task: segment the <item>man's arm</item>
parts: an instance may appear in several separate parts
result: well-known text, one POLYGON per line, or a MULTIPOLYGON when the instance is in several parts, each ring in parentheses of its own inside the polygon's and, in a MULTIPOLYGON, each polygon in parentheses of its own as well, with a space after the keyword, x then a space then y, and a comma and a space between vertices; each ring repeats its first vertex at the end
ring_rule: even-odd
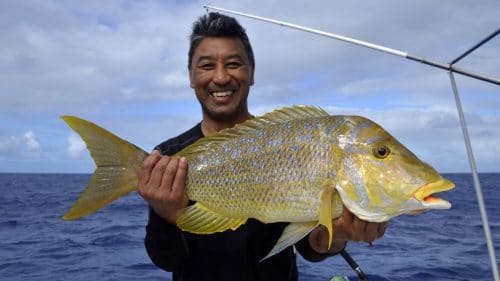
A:
POLYGON ((184 261, 189 255, 189 249, 185 241, 183 232, 174 225, 170 224, 156 214, 153 209, 150 208, 149 221, 146 228, 145 247, 152 262, 158 267, 168 271, 173 271, 181 267, 184 261))

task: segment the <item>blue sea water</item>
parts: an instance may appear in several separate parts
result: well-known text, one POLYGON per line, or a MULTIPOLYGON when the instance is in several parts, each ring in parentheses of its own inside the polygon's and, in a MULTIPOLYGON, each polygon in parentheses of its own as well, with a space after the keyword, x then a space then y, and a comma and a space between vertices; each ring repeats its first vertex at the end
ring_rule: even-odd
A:
MULTIPOLYGON (((130 195, 85 218, 74 221, 64 221, 59 217, 67 211, 84 188, 90 176, 85 174, 0 174, 0 280, 121 280, 170 280, 171 275, 152 265, 144 249, 143 242, 147 220, 147 206, 135 192, 130 195)), ((452 209, 427 212, 416 216, 404 216, 393 219, 384 237, 370 246, 364 243, 351 243, 347 249, 372 281, 393 280, 417 281, 424 280, 489 280, 493 279, 477 201, 470 174, 446 174, 448 178, 456 183, 457 188, 439 195, 452 202, 452 209)), ((352 280, 357 280, 353 272, 339 255, 318 263, 309 263, 298 257, 300 281, 329 280, 335 274, 346 275, 352 280)), ((481 181, 497 255, 500 251, 500 174, 480 174, 481 181)))

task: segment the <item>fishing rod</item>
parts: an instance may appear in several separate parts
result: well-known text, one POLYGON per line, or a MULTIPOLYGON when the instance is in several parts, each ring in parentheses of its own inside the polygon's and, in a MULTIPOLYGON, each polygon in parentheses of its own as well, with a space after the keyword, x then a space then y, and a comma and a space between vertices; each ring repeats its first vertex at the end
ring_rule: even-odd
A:
MULTIPOLYGON (((344 36, 319 30, 285 22, 248 14, 235 11, 212 6, 204 5, 203 7, 208 11, 209 9, 216 10, 228 13, 242 16, 291 28, 327 37, 376 50, 401 57, 435 67, 457 73, 470 77, 491 83, 498 85, 500 85, 500 78, 491 77, 456 67, 452 64, 448 63, 442 63, 425 58, 413 55, 403 51, 391 48, 344 36)), ((496 31, 500 33, 500 30, 496 31)))
MULTIPOLYGON (((365 274, 360 267, 348 252, 344 248, 339 252, 344 259, 346 261, 356 274, 358 278, 358 280, 363 281, 369 281, 368 277, 365 274)), ((348 277, 346 276, 336 275, 332 277, 330 281, 349 281, 348 277)))
MULTIPOLYGON (((500 33, 500 28, 495 31, 468 50, 449 63, 442 63, 421 57, 411 55, 406 52, 356 39, 348 37, 301 26, 294 24, 239 12, 211 6, 205 5, 203 6, 207 11, 211 9, 242 16, 295 29, 327 37, 394 55, 448 71, 455 99, 463 134, 474 183, 482 220, 492 269, 493 276, 495 281, 500 281, 500 278, 490 230, 483 197, 476 166, 472 151, 470 140, 460 99, 453 73, 458 73, 473 78, 494 84, 500 85, 500 79, 476 73, 456 67, 455 64, 481 46, 496 36, 500 33)), ((355 261, 344 250, 342 255, 353 269, 359 266, 353 267, 349 260, 355 261)))
POLYGON ((360 281, 369 281, 369 280, 365 274, 361 269, 360 267, 351 256, 344 248, 340 253, 341 255, 356 273, 360 281))

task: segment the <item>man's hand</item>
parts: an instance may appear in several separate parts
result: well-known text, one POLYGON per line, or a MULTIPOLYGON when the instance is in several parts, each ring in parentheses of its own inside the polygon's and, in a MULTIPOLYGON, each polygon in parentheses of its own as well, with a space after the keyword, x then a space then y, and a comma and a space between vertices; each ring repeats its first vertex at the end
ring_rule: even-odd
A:
POLYGON ((329 238, 327 228, 320 226, 313 230, 309 236, 309 241, 312 249, 319 253, 335 253, 343 249, 347 241, 367 242, 370 243, 383 236, 389 223, 387 222, 377 223, 364 221, 355 216, 344 206, 342 216, 333 220, 333 241, 331 246, 329 249, 328 240, 329 238))
POLYGON ((164 156, 160 155, 159 151, 155 150, 143 162, 139 176, 139 185, 138 192, 157 214, 171 224, 175 224, 180 211, 188 205, 188 198, 185 192, 185 185, 187 174, 187 162, 185 158, 164 156))

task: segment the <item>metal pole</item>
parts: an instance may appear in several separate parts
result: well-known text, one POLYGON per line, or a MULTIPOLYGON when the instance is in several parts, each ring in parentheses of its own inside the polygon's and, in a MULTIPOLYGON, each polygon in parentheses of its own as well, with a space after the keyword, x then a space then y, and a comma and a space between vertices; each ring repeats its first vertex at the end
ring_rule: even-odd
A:
MULTIPOLYGON (((495 281, 499 281, 499 274, 493 242, 483 196, 478 174, 473 154, 470 140, 461 103, 459 96, 458 89, 453 73, 449 72, 450 79, 455 99, 464 138, 468 157, 472 173, 474 185, 479 206, 484 231, 491 264, 493 276, 495 281)), ((475 45, 459 56, 450 63, 451 66, 459 61, 490 40, 500 33, 500 29, 499 29, 492 33, 475 45)))
POLYGON ((449 64, 452 65, 456 63, 484 44, 493 38, 500 33, 500 28, 494 32, 489 35, 478 43, 462 54, 455 59, 449 64))
POLYGON ((285 22, 239 12, 211 6, 205 5, 204 8, 208 10, 211 9, 242 16, 287 27, 311 33, 357 45, 398 56, 402 57, 425 64, 454 72, 477 79, 498 85, 500 85, 500 79, 498 78, 490 77, 455 67, 451 65, 437 62, 424 58, 411 55, 406 52, 359 40, 348 37, 301 26, 285 22))
POLYGON ((495 281, 499 281, 500 280, 497 263, 496 262, 496 257, 488 220, 480 183, 472 149, 470 140, 464 115, 458 91, 453 73, 450 70, 449 74, 455 99, 463 134, 466 146, 467 153, 471 169, 478 202, 480 210, 482 221, 484 231, 492 269, 493 276, 495 281))
POLYGON ((315 29, 305 27, 285 22, 262 17, 243 13, 239 12, 216 7, 210 6, 204 6, 204 8, 209 9, 217 10, 233 14, 255 19, 279 25, 284 26, 303 31, 335 39, 358 45, 366 47, 387 53, 389 53, 397 56, 406 57, 407 53, 398 50, 385 47, 359 40, 340 35, 335 34, 322 31, 315 29))

